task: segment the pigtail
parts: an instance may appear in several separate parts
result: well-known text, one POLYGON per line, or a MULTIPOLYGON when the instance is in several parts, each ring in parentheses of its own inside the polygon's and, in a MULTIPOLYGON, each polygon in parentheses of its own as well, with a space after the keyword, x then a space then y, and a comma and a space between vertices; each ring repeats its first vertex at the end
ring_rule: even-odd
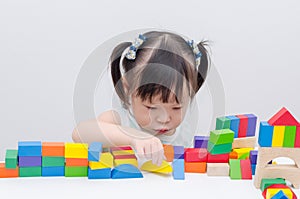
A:
POLYGON ((208 45, 208 41, 204 40, 206 41, 202 41, 199 43, 197 45, 202 55, 201 57, 201 61, 199 66, 198 66, 197 83, 197 87, 196 92, 200 89, 204 82, 206 78, 210 62, 210 58, 208 52, 206 48, 208 45))
POLYGON ((127 102, 126 98, 126 94, 124 90, 123 84, 121 80, 122 76, 120 69, 120 62, 122 54, 126 48, 130 46, 132 44, 129 42, 123 42, 115 47, 110 57, 110 62, 111 74, 114 86, 117 93, 121 100, 126 103, 127 102))

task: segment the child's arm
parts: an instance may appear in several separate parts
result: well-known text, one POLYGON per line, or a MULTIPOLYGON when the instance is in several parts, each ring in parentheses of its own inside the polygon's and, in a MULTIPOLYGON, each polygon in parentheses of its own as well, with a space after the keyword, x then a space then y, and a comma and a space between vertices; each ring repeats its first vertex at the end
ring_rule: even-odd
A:
POLYGON ((144 157, 152 160, 154 164, 160 165, 164 157, 164 153, 161 141, 157 137, 149 135, 149 134, 130 127, 125 127, 121 125, 120 118, 117 112, 113 111, 107 111, 103 113, 96 119, 91 120, 79 123, 77 127, 74 130, 72 136, 74 142, 80 142, 89 143, 97 141, 102 142, 104 147, 126 145, 130 145, 135 148, 138 155, 143 158, 144 157))

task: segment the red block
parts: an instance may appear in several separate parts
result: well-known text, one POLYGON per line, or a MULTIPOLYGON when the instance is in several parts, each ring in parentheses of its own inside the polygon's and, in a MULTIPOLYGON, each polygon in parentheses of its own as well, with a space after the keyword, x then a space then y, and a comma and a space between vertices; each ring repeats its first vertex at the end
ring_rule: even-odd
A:
POLYGON ((236 118, 237 116, 240 120, 238 133, 238 137, 246 137, 247 135, 248 121, 248 117, 243 115, 236 115, 236 118))
POLYGON ((207 149, 201 148, 185 148, 184 158, 186 162, 207 162, 207 149))
POLYGON ((300 126, 297 126, 296 135, 294 147, 296 148, 300 148, 300 126))
POLYGON ((242 175, 242 179, 252 179, 252 171, 250 159, 246 159, 244 160, 240 160, 241 170, 242 175))
POLYGON ((208 153, 207 158, 207 162, 210 163, 228 163, 229 161, 229 154, 230 153, 222 154, 213 155, 208 152, 207 155, 208 153))
POLYGON ((272 185, 265 189, 262 193, 263 197, 266 198, 266 193, 268 189, 275 188, 284 188, 289 189, 291 190, 293 194, 293 198, 291 199, 297 199, 297 197, 295 193, 294 193, 292 189, 290 189, 291 188, 287 186, 282 184, 276 184, 272 185))
POLYGON ((134 154, 130 154, 128 155, 116 155, 115 154, 114 159, 137 159, 135 155, 134 154))
POLYGON ((294 118, 292 114, 284 107, 280 110, 280 111, 275 114, 268 122, 269 124, 273 126, 278 125, 292 126, 296 126, 299 125, 298 121, 294 118))
POLYGON ((86 158, 67 158, 65 159, 66 163, 65 166, 88 166, 88 159, 86 158))
POLYGON ((110 147, 110 150, 113 151, 129 150, 132 150, 132 147, 128 146, 120 146, 116 147, 110 147))

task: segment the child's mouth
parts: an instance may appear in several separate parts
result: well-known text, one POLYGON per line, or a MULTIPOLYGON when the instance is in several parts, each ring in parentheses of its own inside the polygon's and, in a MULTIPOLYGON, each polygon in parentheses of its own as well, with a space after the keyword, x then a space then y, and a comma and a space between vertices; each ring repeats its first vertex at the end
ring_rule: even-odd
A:
POLYGON ((169 129, 160 129, 156 131, 160 134, 163 134, 169 131, 169 129))

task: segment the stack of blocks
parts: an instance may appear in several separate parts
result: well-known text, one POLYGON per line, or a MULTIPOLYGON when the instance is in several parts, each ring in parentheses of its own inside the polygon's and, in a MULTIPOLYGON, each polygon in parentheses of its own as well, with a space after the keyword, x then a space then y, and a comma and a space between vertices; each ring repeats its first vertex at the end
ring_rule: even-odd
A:
POLYGON ((263 180, 274 181, 282 181, 277 184, 275 183, 277 182, 269 183, 266 187, 265 185, 264 190, 262 193, 263 197, 266 199, 297 199, 297 197, 290 187, 286 186, 284 180, 280 179, 265 179, 263 180))
POLYGON ((65 176, 68 177, 81 177, 88 176, 88 144, 82 143, 66 143, 65 146, 65 156, 66 160, 65 169, 65 176))
POLYGON ((252 173, 252 175, 255 175, 257 161, 258 151, 256 150, 251 150, 250 153, 250 158, 252 173))
POLYGON ((114 166, 118 166, 124 164, 131 164, 136 167, 138 167, 137 156, 136 158, 135 153, 130 146, 119 146, 117 147, 111 147, 110 149, 112 154, 114 158, 114 166))
POLYGON ((184 166, 184 147, 182 146, 173 146, 174 156, 172 163, 173 171, 172 170, 173 178, 173 179, 178 180, 183 180, 185 179, 184 166))
POLYGON ((65 144, 62 142, 43 142, 42 145, 42 176, 65 176, 65 144))
POLYGON ((207 159, 207 149, 201 148, 185 148, 184 151, 184 160, 185 172, 190 173, 206 173, 207 159))

